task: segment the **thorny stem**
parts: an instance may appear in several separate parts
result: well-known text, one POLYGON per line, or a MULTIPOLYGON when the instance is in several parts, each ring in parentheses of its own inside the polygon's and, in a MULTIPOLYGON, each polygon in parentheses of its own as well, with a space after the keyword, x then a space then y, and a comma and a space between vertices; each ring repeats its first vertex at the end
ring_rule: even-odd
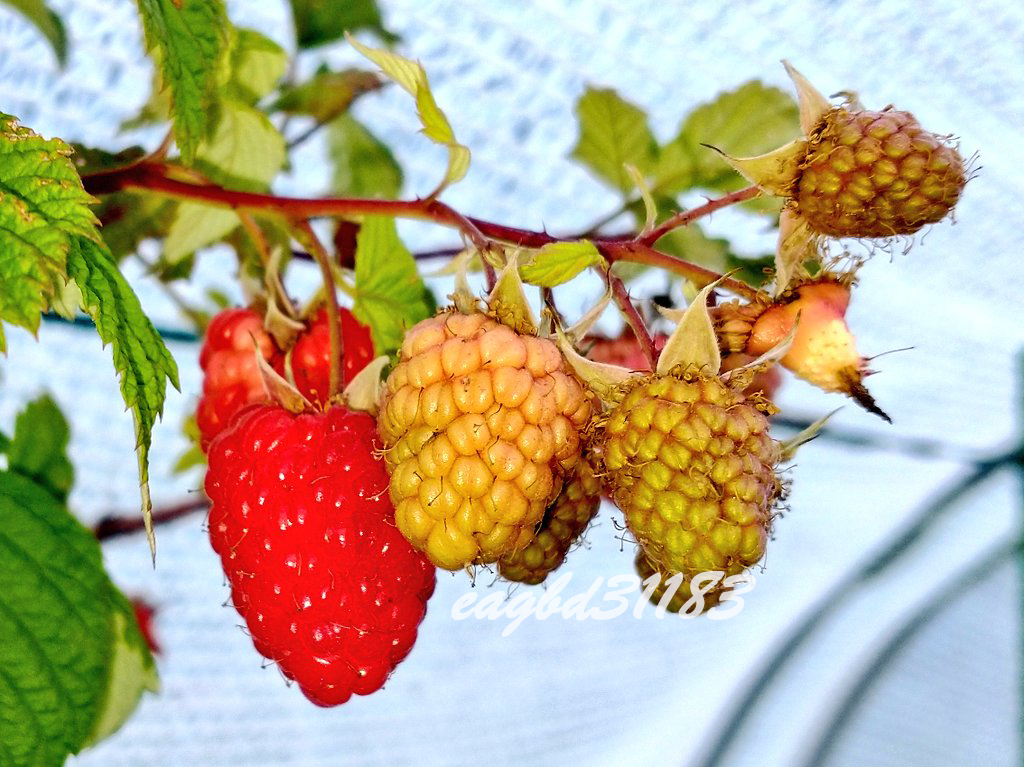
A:
POLYGON ((762 293, 752 286, 734 278, 725 277, 714 271, 634 241, 626 241, 609 243, 602 241, 597 245, 609 262, 625 261, 656 266, 685 277, 701 288, 721 278, 720 286, 743 298, 755 301, 762 293))
MULTIPOLYGON (((455 228, 478 249, 485 250, 492 241, 535 249, 556 242, 574 241, 579 238, 554 236, 546 232, 517 228, 463 215, 438 199, 389 200, 358 198, 295 198, 231 190, 205 181, 187 180, 188 170, 163 163, 141 161, 124 167, 85 175, 82 180, 88 193, 99 195, 134 188, 181 199, 198 200, 234 210, 275 212, 295 221, 325 216, 386 215, 429 221, 455 228)), ((594 244, 610 263, 620 260, 655 265, 704 285, 721 278, 718 273, 654 249, 652 244, 665 234, 730 205, 756 197, 759 192, 756 187, 747 187, 673 216, 644 236, 621 235, 593 239, 594 244)), ((743 282, 727 278, 720 283, 723 288, 746 298, 758 297, 759 291, 743 282)))
POLYGON ((702 206, 678 213, 671 217, 648 233, 637 238, 638 243, 648 246, 652 246, 663 236, 674 229, 685 226, 702 217, 736 203, 752 199, 760 194, 760 190, 755 184, 719 198, 710 200, 702 206))
POLYGON ((330 345, 329 399, 333 399, 341 391, 342 342, 340 324, 340 312, 331 265, 330 256, 311 227, 308 221, 302 220, 294 223, 296 231, 320 268, 324 282, 326 298, 326 310, 328 322, 330 345))
POLYGON ((658 354, 654 346, 653 340, 642 318, 630 298, 624 283, 620 277, 608 270, 607 277, 614 299, 632 330, 652 371, 656 369, 658 354))

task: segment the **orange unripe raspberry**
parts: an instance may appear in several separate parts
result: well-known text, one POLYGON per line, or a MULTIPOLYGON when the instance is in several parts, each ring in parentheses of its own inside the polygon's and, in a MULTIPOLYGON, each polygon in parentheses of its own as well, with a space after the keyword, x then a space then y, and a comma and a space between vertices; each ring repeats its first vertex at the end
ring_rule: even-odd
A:
POLYGON ((580 537, 598 511, 602 487, 585 455, 577 465, 576 469, 567 479, 561 492, 545 513, 544 518, 532 542, 523 549, 507 554, 498 561, 499 574, 507 580, 533 585, 540 584, 563 563, 571 547, 580 537))
POLYGON ((957 150, 935 135, 923 129, 911 113, 889 109, 881 111, 853 110, 841 107, 829 110, 810 133, 808 149, 794 188, 794 201, 797 210, 816 233, 840 237, 883 237, 914 233, 924 226, 943 219, 958 201, 966 180, 964 162, 957 150))
POLYGON ((796 333, 790 350, 781 360, 781 364, 811 383, 827 391, 849 392, 851 384, 859 383, 864 373, 864 360, 857 350, 854 337, 847 325, 845 317, 850 298, 850 286, 828 279, 800 285, 780 303, 763 312, 752 327, 746 351, 754 355, 761 355, 783 340, 796 323, 796 333))
POLYGON ((569 373, 559 350, 551 341, 520 334, 482 313, 469 314, 447 311, 416 325, 408 333, 400 350, 399 361, 389 376, 377 420, 391 477, 390 490, 400 531, 438 566, 454 571, 470 564, 494 563, 504 554, 524 548, 531 541, 547 507, 561 490, 564 478, 575 468, 581 449, 581 432, 590 420, 591 405, 582 385, 569 373))
POLYGON ((686 582, 702 571, 722 570, 726 576, 740 573, 763 558, 775 506, 783 490, 774 470, 781 458, 781 445, 769 435, 766 413, 771 407, 758 397, 747 399, 741 392, 692 368, 637 380, 608 415, 603 431, 602 458, 613 501, 624 512, 626 523, 653 566, 664 573, 681 572, 686 582))

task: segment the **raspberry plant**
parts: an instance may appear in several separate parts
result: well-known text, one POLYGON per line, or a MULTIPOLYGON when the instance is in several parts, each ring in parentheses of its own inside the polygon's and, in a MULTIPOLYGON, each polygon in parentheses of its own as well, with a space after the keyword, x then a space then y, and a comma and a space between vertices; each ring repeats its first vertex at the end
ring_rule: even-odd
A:
MULTIPOLYGON (((162 411, 167 383, 179 387, 177 365, 120 269, 146 239, 163 244, 149 277, 166 286, 186 279, 211 244, 232 248, 247 306, 184 305, 183 318, 205 334, 194 423, 185 425, 197 448, 184 464, 208 461, 209 535, 255 647, 319 706, 377 691, 412 648, 434 586, 435 570, 488 569, 506 581, 537 585, 564 562, 596 513, 603 492, 616 504, 633 550, 622 558, 670 610, 701 610, 724 598, 719 588, 694 605, 689 582, 708 569, 736 576, 762 560, 786 489, 778 469, 822 424, 785 443, 769 434, 779 366, 888 419, 863 384, 869 372, 844 317, 857 279, 842 238, 876 241, 912 235, 950 214, 970 172, 952 141, 924 129, 908 111, 864 109, 853 95, 834 105, 787 63, 798 99, 755 80, 690 111, 672 141, 657 141, 642 110, 611 90, 591 87, 578 97, 579 140, 571 156, 622 196, 622 206, 585 233, 556 235, 472 217, 441 199, 471 168, 471 153, 434 97, 424 67, 400 54, 371 0, 330 9, 310 0, 291 0, 299 52, 329 43, 353 46, 368 62, 363 69, 321 69, 299 82, 285 50, 259 33, 232 25, 222 0, 138 0, 141 29, 155 68, 152 97, 131 124, 168 126, 159 144, 114 152, 42 137, 10 115, 0 113, 0 322, 35 333, 42 317, 88 315, 108 345, 136 430, 143 527, 159 567, 148 478, 152 427, 162 411), (448 153, 436 187, 402 197, 402 171, 387 147, 348 111, 353 102, 387 86, 409 92, 424 135, 448 153), (432 222, 459 238, 444 269, 457 277, 454 294, 436 297, 420 275, 420 254, 399 239, 396 218, 432 222), (335 176, 330 193, 302 198, 276 195, 273 184, 295 148, 324 129, 335 176), (776 252, 752 260, 701 229, 701 219, 734 204, 778 229, 776 252), (652 267, 690 299, 685 310, 664 307, 660 319, 630 295, 630 280, 652 267), (606 286, 605 296, 581 316, 564 317, 557 305, 587 271, 606 286), (289 293, 286 276, 306 260, 323 279, 312 296, 289 293), (617 340, 595 337, 590 329, 606 310, 620 312, 628 327, 617 340), (680 198, 697 190, 709 201, 686 209, 680 198), (670 596, 665 580, 676 576, 681 588, 670 596)), ((98 540, 67 509, 73 470, 64 453, 69 428, 52 399, 28 404, 9 438, 1 434, 2 611, 17 619, 0 623, 2 744, 9 765, 55 765, 118 728, 156 681, 152 636, 103 570, 98 540)), ((64 58, 66 42, 60 20, 39 4, 17 4, 64 58)))

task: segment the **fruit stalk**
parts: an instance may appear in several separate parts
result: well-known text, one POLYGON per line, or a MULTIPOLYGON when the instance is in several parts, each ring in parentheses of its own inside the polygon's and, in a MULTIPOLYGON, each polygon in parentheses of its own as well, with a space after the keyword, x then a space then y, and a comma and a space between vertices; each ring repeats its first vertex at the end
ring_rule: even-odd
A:
POLYGON ((328 400, 341 393, 342 346, 340 320, 340 309, 338 304, 330 256, 307 221, 302 221, 295 224, 296 231, 320 268, 324 283, 330 345, 330 360, 328 400))

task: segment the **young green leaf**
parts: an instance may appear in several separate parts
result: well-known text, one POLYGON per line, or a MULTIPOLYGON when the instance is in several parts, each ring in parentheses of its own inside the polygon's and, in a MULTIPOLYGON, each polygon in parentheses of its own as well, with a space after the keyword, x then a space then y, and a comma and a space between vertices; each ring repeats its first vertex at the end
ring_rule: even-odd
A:
POLYGON ((714 100, 698 107, 685 118, 677 136, 662 149, 653 172, 653 190, 660 194, 676 194, 689 188, 708 188, 726 192, 739 188, 745 183, 717 153, 702 145, 711 144, 722 152, 735 157, 755 156, 784 144, 800 134, 799 110, 791 96, 778 88, 767 86, 758 81, 750 81, 734 90, 722 93, 714 100))
POLYGON ((395 199, 400 192, 403 179, 402 171, 389 148, 349 114, 343 114, 330 123, 328 134, 329 154, 334 166, 334 170, 331 190, 335 195, 357 197, 374 197, 388 199, 395 199))
POLYGON ((0 352, 4 351, 2 322, 7 321, 35 332, 38 327, 40 313, 47 308, 55 292, 63 288, 66 275, 66 261, 70 236, 96 238, 95 217, 89 206, 93 199, 84 190, 70 157, 71 149, 60 139, 44 139, 22 125, 13 117, 0 112, 0 254, 0 335, 0 352))
POLYGON ((398 237, 393 218, 384 216, 366 216, 363 221, 357 239, 355 274, 356 280, 356 294, 353 312, 357 319, 371 328, 375 348, 379 354, 390 354, 398 348, 407 329, 431 314, 425 298, 426 289, 411 254, 398 237))
POLYGON ((531 259, 520 267, 520 274, 525 282, 544 287, 551 287, 570 281, 588 267, 604 264, 604 260, 593 243, 587 240, 583 240, 576 242, 559 242, 546 245, 534 253, 531 259))
POLYGON ((374 73, 357 69, 347 69, 337 72, 324 69, 317 72, 307 81, 296 85, 283 88, 280 96, 268 109, 273 112, 314 117, 317 122, 325 123, 346 112, 357 97, 378 89, 384 85, 384 81, 374 73))
POLYGON ((651 169, 656 155, 657 143, 648 125, 647 116, 643 110, 626 101, 615 90, 589 87, 575 104, 581 134, 571 155, 586 165, 600 178, 609 182, 626 195, 636 186, 624 166, 629 163, 645 174, 651 169))
MULTIPOLYGON (((286 152, 283 138, 264 113, 255 108, 233 100, 223 100, 221 107, 221 116, 214 135, 198 147, 194 165, 215 181, 232 188, 250 191, 264 191, 283 164, 286 152)), ((189 255, 199 248, 221 239, 239 224, 238 216, 232 211, 192 202, 183 202, 179 206, 164 243, 164 257, 170 264, 189 255)))
POLYGON ((130 601, 117 589, 111 585, 111 620, 113 645, 110 652, 111 656, 110 670, 104 696, 93 728, 84 745, 91 746, 117 731, 135 710, 144 692, 159 692, 159 678, 152 653, 138 623, 135 611, 130 601))
POLYGON ((112 344, 114 366, 120 377, 122 397, 134 417, 142 508, 151 549, 156 550, 151 524, 151 503, 148 484, 148 455, 153 425, 162 412, 168 379, 175 388, 179 388, 178 373, 175 362, 160 336, 144 312, 136 296, 104 246, 82 237, 76 237, 72 242, 67 261, 68 275, 79 285, 83 298, 83 309, 93 318, 103 344, 112 344))
POLYGON ((65 502, 72 486, 74 477, 73 467, 65 454, 70 434, 67 422, 54 400, 47 395, 26 406, 16 419, 14 434, 7 449, 8 469, 28 477, 40 486, 51 492, 58 501, 65 502))
POLYGON ((43 0, 3 0, 4 4, 20 12, 27 20, 31 22, 50 44, 59 63, 62 67, 66 64, 67 48, 67 41, 66 32, 60 16, 49 8, 43 0))
POLYGON ((274 41, 255 30, 244 28, 237 28, 230 49, 229 61, 230 73, 227 85, 229 93, 239 100, 249 105, 253 105, 274 89, 286 70, 288 62, 288 53, 274 41))
POLYGON ((290 0, 296 33, 298 46, 303 49, 310 48, 332 42, 340 38, 347 32, 366 30, 373 32, 383 41, 390 44, 396 42, 399 38, 384 27, 375 0, 346 0, 340 3, 333 3, 322 0, 290 0))
POLYGON ((218 78, 228 51, 229 24, 223 0, 138 0, 147 47, 157 63, 163 87, 169 91, 175 138, 183 160, 190 164, 200 142, 211 134, 215 125, 218 78))
MULTIPOLYGON (((123 599, 104 572, 98 542, 50 492, 15 472, 0 472, 0 616, 0 709, 3 713, 0 747, 5 767, 31 767, 63 764, 69 754, 77 753, 93 738, 115 696, 114 649, 121 643, 139 648, 138 627, 124 626, 123 599)), ((137 665, 148 668, 150 683, 153 676, 152 658, 144 647, 136 653, 141 660, 137 665)))
POLYGON ((349 36, 348 40, 359 52, 379 66, 384 73, 398 84, 415 99, 424 134, 433 141, 448 148, 449 160, 446 175, 438 188, 431 193, 431 197, 438 195, 445 187, 462 179, 468 170, 471 157, 469 149, 457 141, 449 121, 438 105, 431 91, 427 75, 421 64, 390 52, 367 47, 349 36))

